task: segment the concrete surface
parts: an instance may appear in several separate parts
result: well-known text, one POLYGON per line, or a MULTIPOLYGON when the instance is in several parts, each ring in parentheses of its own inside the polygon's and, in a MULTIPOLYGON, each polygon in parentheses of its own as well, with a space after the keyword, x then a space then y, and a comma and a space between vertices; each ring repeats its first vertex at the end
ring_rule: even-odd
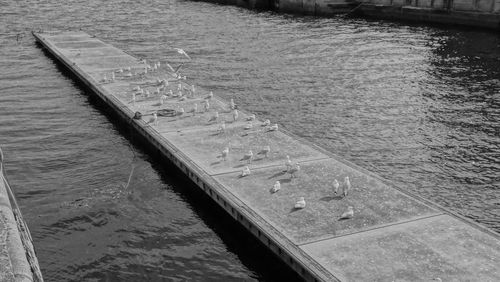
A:
MULTIPOLYGON (((435 204, 421 200, 389 186, 377 177, 344 161, 339 161, 326 152, 298 139, 283 131, 270 131, 261 125, 262 120, 255 121, 252 129, 244 130, 246 114, 242 112, 237 122, 232 122, 232 115, 227 104, 216 97, 211 102, 210 111, 171 117, 159 117, 157 126, 151 120, 151 113, 161 108, 178 109, 182 107, 188 110, 196 103, 200 107, 208 91, 199 88, 195 95, 184 100, 169 97, 163 105, 158 104, 158 94, 148 98, 137 96, 136 103, 132 102, 132 88, 138 84, 152 84, 147 88, 152 91, 157 87, 153 85, 156 78, 175 79, 166 67, 143 78, 128 78, 118 75, 116 81, 108 83, 102 82, 102 74, 133 64, 139 72, 144 66, 137 58, 125 56, 123 52, 80 32, 76 32, 35 34, 39 42, 76 75, 137 131, 192 179, 196 184, 286 263, 307 281, 333 280, 352 281, 429 281, 438 277, 444 281, 500 281, 500 247, 499 235, 450 213, 435 204), (335 178, 342 184, 344 176, 350 176, 352 189, 346 198, 333 193, 332 183, 335 178), (294 179, 284 171, 286 154, 290 156, 293 162, 300 162, 301 169, 294 179), (248 150, 253 150, 255 158, 250 165, 252 175, 240 177, 240 172, 247 162, 241 159, 248 150), (216 110, 228 124, 224 133, 218 132, 219 122, 207 122, 216 110), (338 220, 348 206, 354 206, 354 218, 345 220, 338 220), (292 208, 299 197, 305 197, 307 204, 306 209, 296 210, 292 208), (256 154, 266 145, 272 147, 267 159, 256 154), (276 180, 281 182, 281 190, 273 195, 269 192, 276 180), (226 161, 221 160, 221 151, 227 146, 231 149, 226 161), (141 120, 130 119, 137 110, 145 114, 141 120)), ((169 84, 167 90, 176 88, 178 82, 169 84)), ((183 86, 189 87, 188 81, 181 81, 183 86)))

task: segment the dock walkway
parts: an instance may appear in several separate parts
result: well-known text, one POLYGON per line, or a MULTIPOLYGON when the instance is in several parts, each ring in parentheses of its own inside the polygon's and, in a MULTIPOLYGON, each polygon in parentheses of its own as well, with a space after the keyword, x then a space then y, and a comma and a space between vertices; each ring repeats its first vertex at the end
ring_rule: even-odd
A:
POLYGON ((247 129, 249 114, 240 111, 236 121, 228 103, 217 97, 209 100, 209 110, 203 110, 208 92, 197 88, 194 95, 185 80, 176 81, 172 72, 162 64, 157 71, 143 75, 135 75, 144 71, 146 65, 138 59, 84 32, 44 32, 34 34, 38 42, 73 73, 123 119, 163 155, 169 159, 225 210, 307 281, 431 281, 435 279, 445 281, 500 281, 500 239, 498 234, 453 214, 430 202, 388 185, 378 177, 280 129, 272 131, 258 119, 252 122, 252 128, 247 129), (334 178, 342 184, 346 176, 350 178, 351 189, 345 198, 333 192, 334 178), (149 114, 164 108, 173 109, 180 113, 182 107, 185 113, 172 116, 159 116, 155 122, 149 114), (300 171, 294 176, 284 172, 287 154, 293 162, 300 162, 300 171), (170 79, 169 85, 156 94, 156 77, 170 79), (138 85, 151 92, 151 96, 134 95, 132 89, 138 85), (354 217, 344 220, 338 220, 349 205, 354 208, 354 217), (293 209, 298 197, 305 197, 306 205, 305 209, 293 209), (185 94, 182 98, 168 95, 170 89, 176 95, 179 82, 185 94), (276 193, 269 192, 277 180, 281 182, 281 190, 276 193), (255 155, 249 164, 243 157, 251 149, 255 155), (247 164, 251 171, 250 175, 241 178, 241 172, 247 164), (225 146, 230 149, 225 161, 220 155, 225 146), (140 120, 132 118, 137 110, 144 114, 140 120), (267 145, 270 149, 269 155, 259 154, 267 145), (216 111, 220 114, 216 121, 210 122, 216 111), (219 131, 223 119, 226 126, 224 132, 219 131), (160 104, 161 95, 168 97, 160 104), (110 80, 114 71, 116 80, 110 80), (197 108, 195 113, 191 112, 195 104, 197 108))

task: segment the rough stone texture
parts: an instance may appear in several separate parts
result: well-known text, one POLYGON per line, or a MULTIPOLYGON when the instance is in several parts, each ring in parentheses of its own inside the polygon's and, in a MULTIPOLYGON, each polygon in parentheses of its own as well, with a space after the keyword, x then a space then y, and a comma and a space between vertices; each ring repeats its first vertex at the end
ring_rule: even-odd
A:
MULTIPOLYGON (((8 249, 8 242, 7 244, 8 236, 8 226, 6 223, 6 218, 2 211, 0 214, 0 281, 15 281, 8 249)), ((0 180, 1 182, 1 177, 0 180)))
POLYGON ((326 268, 342 277, 346 281, 438 281, 433 279, 439 278, 443 281, 500 281, 500 243, 497 239, 457 220, 448 215, 442 215, 434 217, 341 237, 301 246, 302 249, 326 268))
POLYGON ((344 235, 385 225, 437 214, 436 211, 412 199, 398 191, 385 185, 379 181, 367 176, 332 159, 307 162, 301 165, 301 170, 296 178, 292 178, 279 167, 255 170, 252 175, 242 178, 235 174, 228 174, 217 176, 217 180, 224 184, 228 189, 240 198, 249 206, 258 211, 260 215, 270 221, 297 244, 301 244, 334 236, 344 235), (333 180, 338 179, 341 183, 345 176, 349 176, 351 181, 352 189, 345 198, 333 192, 333 180), (338 220, 348 206, 354 206, 355 218, 348 220, 338 220), (296 211, 293 207, 299 196, 306 199, 306 209, 296 211), (273 195, 269 191, 278 179, 281 184, 281 190, 273 195))

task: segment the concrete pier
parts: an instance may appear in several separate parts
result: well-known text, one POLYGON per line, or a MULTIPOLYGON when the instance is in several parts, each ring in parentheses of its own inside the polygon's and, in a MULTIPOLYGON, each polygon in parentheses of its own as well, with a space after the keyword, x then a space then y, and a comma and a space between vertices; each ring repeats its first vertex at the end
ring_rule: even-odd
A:
POLYGON ((388 185, 385 181, 365 170, 347 162, 320 148, 281 129, 273 131, 258 118, 252 122, 252 128, 247 128, 249 114, 241 111, 235 121, 229 104, 217 97, 209 99, 210 107, 206 112, 204 106, 208 91, 200 88, 193 94, 186 93, 183 97, 168 96, 163 104, 159 102, 159 96, 168 94, 171 89, 176 95, 179 82, 183 88, 190 88, 187 80, 177 80, 162 60, 160 70, 142 75, 134 75, 145 70, 145 63, 126 53, 83 32, 45 32, 34 34, 38 42, 52 54, 56 61, 62 64, 157 150, 174 164, 236 220, 307 281, 433 281, 500 281, 500 235, 449 212, 435 204, 388 185), (156 78, 168 78, 170 82, 159 94, 133 96, 133 87, 139 85, 152 93, 158 87, 156 78), (346 198, 333 192, 333 183, 336 178, 343 185, 344 177, 350 177, 351 188, 346 198), (300 170, 293 176, 285 170, 286 155, 294 162, 300 163, 300 170), (171 116, 158 116, 157 121, 152 120, 152 112, 168 109, 180 112, 183 107, 184 113, 171 116), (341 214, 351 205, 354 211, 353 218, 341 220, 341 214), (294 209, 298 197, 305 197, 306 208, 294 209), (281 190, 275 193, 269 192, 276 180, 281 182, 281 190), (246 165, 251 169, 251 175, 242 177, 241 172, 246 165), (244 157, 251 149, 255 157, 250 163, 244 157), (267 154, 258 154, 266 145, 272 150, 267 154), (227 158, 223 158, 221 152, 226 147, 230 149, 227 158), (134 114, 139 111, 143 114, 141 119, 134 119, 134 114), (220 114, 217 120, 211 121, 216 111, 220 114), (225 131, 218 130, 225 120, 225 131), (194 114, 190 112, 195 104, 198 108, 194 114), (116 72, 130 67, 132 71, 116 72), (114 71, 115 81, 109 80, 114 71))

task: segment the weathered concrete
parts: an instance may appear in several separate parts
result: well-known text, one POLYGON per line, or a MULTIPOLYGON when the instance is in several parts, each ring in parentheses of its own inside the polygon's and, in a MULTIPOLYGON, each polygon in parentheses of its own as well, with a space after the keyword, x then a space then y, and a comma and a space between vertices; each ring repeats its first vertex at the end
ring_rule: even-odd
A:
POLYGON ((26 251, 23 245, 11 204, 10 202, 9 195, 0 164, 0 281, 34 281, 33 278, 30 265, 26 256, 26 251))
MULTIPOLYGON (((203 101, 208 92, 199 89, 195 94, 186 98, 168 97, 163 105, 159 105, 159 94, 148 97, 138 95, 132 100, 132 87, 139 84, 151 91, 156 90, 155 77, 174 79, 170 72, 165 68, 141 78, 118 75, 114 82, 102 82, 103 74, 131 65, 135 72, 144 68, 144 64, 131 56, 124 56, 122 51, 100 42, 84 33, 39 33, 34 36, 44 46, 112 109, 164 156, 168 158, 216 202, 307 281, 413 281, 440 278, 444 281, 479 278, 483 281, 500 281, 500 270, 497 266, 500 261, 500 244, 499 235, 452 214, 436 205, 389 186, 376 176, 347 162, 333 158, 331 154, 281 130, 271 131, 258 120, 254 121, 252 129, 245 129, 247 114, 242 111, 235 122, 227 103, 217 98, 211 99, 209 111, 202 110, 203 101), (158 117, 158 124, 151 121, 151 115, 145 115, 139 120, 132 119, 134 112, 151 113, 159 109, 191 110, 195 103, 199 111, 170 117, 158 117), (335 178, 341 182, 345 176, 350 176, 352 188, 345 199, 332 191, 332 184, 335 178), (294 178, 284 170, 287 154, 295 162, 300 162, 301 169, 294 178), (354 207, 354 217, 346 220, 338 220, 348 205, 354 207), (305 209, 297 210, 293 208, 298 197, 305 197, 307 204, 305 209), (271 194, 270 190, 277 179, 281 182, 281 191, 271 194), (242 178, 240 171, 248 164, 253 174, 242 178), (255 157, 250 163, 242 158, 251 149, 255 157), (221 159, 221 151, 226 147, 231 148, 226 160, 221 159), (267 157, 259 153, 266 145, 272 149, 267 157), (216 110, 220 113, 218 121, 208 122, 216 110), (220 120, 226 120, 226 131, 219 132, 220 120)), ((170 83, 166 90, 175 90, 179 82, 185 87, 191 87, 183 80, 170 83)))

